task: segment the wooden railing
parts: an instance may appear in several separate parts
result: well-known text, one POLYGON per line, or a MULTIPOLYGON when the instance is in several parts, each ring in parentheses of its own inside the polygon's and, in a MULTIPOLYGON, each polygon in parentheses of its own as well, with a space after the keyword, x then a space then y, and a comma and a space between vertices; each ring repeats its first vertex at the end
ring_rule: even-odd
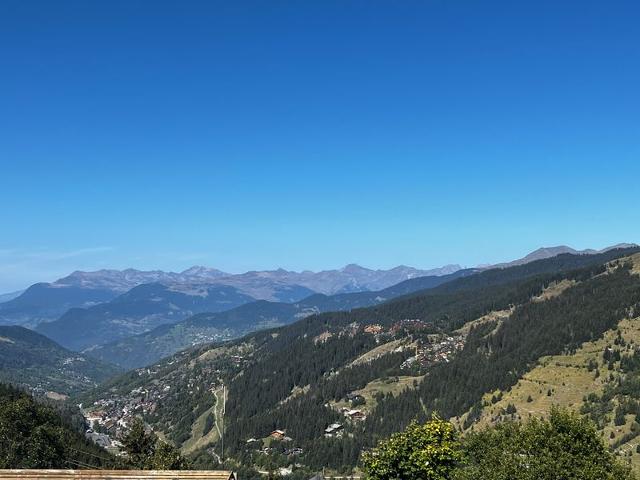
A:
POLYGON ((235 474, 229 471, 214 471, 196 470, 182 471, 154 470, 143 471, 141 470, 42 470, 26 469, 20 470, 17 469, 13 470, 0 470, 0 480, 26 479, 39 480, 156 480, 237 480, 235 474))

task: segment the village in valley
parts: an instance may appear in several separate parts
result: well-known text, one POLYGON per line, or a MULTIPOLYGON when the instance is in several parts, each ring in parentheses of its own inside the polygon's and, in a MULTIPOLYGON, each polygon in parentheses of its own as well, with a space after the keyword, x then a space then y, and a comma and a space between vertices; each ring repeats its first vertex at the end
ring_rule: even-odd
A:
MULTIPOLYGON (((243 367, 252 361, 252 346, 242 345, 228 348, 224 346, 210 349, 189 363, 189 369, 177 368, 186 353, 178 354, 150 368, 143 368, 133 371, 129 388, 108 389, 90 403, 80 405, 87 424, 86 438, 118 455, 122 445, 120 441, 136 417, 143 418, 151 430, 151 425, 161 436, 165 430, 175 431, 177 427, 176 419, 190 408, 196 409, 202 404, 214 405, 218 401, 223 375, 232 372, 240 373, 243 367), (179 415, 164 411, 167 405, 179 405, 185 410, 179 415)), ((361 334, 374 337, 376 347, 356 361, 354 365, 368 364, 390 353, 400 353, 403 360, 398 369, 407 372, 407 379, 421 378, 431 365, 447 362, 464 347, 465 335, 433 333, 432 325, 416 319, 399 320, 388 327, 375 323, 364 324, 353 323, 336 331, 326 331, 313 338, 313 344, 318 346, 337 336, 361 334)), ((347 393, 343 400, 325 405, 339 413, 342 419, 326 425, 317 435, 328 439, 340 439, 351 434, 354 427, 365 421, 370 410, 375 404, 375 389, 347 393)), ((287 432, 286 428, 277 428, 269 432, 255 432, 261 435, 244 440, 248 452, 268 457, 289 458, 292 466, 297 463, 295 459, 304 455, 305 451, 287 432)), ((193 432, 189 429, 186 435, 164 436, 179 445, 189 440, 193 432)), ((213 457, 219 458, 215 447, 207 449, 213 457)), ((287 475, 291 470, 286 466, 281 468, 281 475, 287 475)), ((339 370, 326 373, 329 377, 341 374, 339 370)), ((396 388, 410 388, 400 382, 396 388)), ((198 411, 198 415, 204 415, 207 411, 198 411)), ((213 415, 213 423, 219 420, 213 415)), ((216 412, 213 406, 209 412, 216 412)))

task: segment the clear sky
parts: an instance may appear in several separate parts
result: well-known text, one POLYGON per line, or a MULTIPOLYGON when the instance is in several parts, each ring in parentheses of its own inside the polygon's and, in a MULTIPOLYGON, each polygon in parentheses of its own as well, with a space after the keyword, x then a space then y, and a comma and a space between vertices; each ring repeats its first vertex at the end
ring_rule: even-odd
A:
POLYGON ((180 270, 199 263, 233 272, 266 268, 311 269, 334 268, 350 262, 384 269, 401 263, 426 268, 448 263, 468 265, 514 259, 542 245, 567 244, 579 248, 640 241, 640 2, 634 1, 482 1, 470 0, 374 1, 60 1, 1 0, 0 11, 0 293, 80 269, 137 267, 180 270))

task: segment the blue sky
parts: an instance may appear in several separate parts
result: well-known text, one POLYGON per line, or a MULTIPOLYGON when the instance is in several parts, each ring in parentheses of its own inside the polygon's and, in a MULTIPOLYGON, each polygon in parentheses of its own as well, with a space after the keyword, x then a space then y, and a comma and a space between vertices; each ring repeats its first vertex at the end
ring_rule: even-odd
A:
POLYGON ((581 249, 640 239, 638 188, 640 161, 640 6, 635 1, 375 1, 269 2, 57 1, 4 0, 0 5, 0 291, 55 278, 75 269, 138 267, 180 270, 199 263, 231 271, 270 268, 310 269, 333 268, 352 262, 384 268, 400 264, 428 267, 449 263, 468 265, 512 259, 543 245, 568 244, 581 249))

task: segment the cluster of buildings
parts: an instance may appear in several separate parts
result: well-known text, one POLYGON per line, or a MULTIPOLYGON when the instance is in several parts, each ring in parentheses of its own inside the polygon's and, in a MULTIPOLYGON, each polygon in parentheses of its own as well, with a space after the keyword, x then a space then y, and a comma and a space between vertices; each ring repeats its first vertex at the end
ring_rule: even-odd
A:
MULTIPOLYGON (((376 323, 371 323, 363 325, 358 322, 353 322, 345 327, 339 332, 339 336, 347 335, 352 337, 359 333, 361 333, 378 336, 393 335, 400 331, 417 332, 433 328, 432 324, 423 321, 419 319, 404 319, 395 323, 389 328, 385 328, 382 324, 376 323)), ((335 335, 329 331, 325 331, 314 338, 314 343, 324 343, 335 335)))
POLYGON ((72 365, 77 362, 82 363, 86 362, 85 358, 84 358, 80 356, 77 356, 73 357, 68 357, 63 360, 62 364, 65 366, 72 365))
MULTIPOLYGON (((341 330, 338 335, 342 337, 346 335, 352 337, 360 333, 363 333, 376 336, 385 334, 385 328, 380 324, 375 323, 362 325, 361 323, 357 322, 352 322, 341 330)), ((330 335, 326 339, 331 338, 332 334, 328 334, 330 335)))
POLYGON ((393 324, 390 329, 390 333, 395 334, 401 331, 416 332, 432 329, 433 325, 427 322, 425 322, 419 319, 403 319, 393 324))
POLYGON ((383 325, 376 323, 365 325, 363 329, 363 333, 374 335, 381 335, 385 334, 394 335, 401 331, 411 332, 410 333, 428 330, 433 328, 433 325, 419 319, 404 319, 396 322, 390 327, 387 330, 383 325))
POLYGON ((380 334, 384 332, 384 328, 382 325, 378 324, 369 324, 371 325, 367 325, 363 328, 364 333, 376 335, 380 334))
POLYGON ((270 446, 265 446, 259 450, 262 454, 268 455, 276 453, 281 453, 287 456, 297 456, 303 454, 304 450, 300 447, 284 448, 278 448, 270 446))
MULTIPOLYGON (((407 319, 395 323, 391 328, 387 329, 382 325, 377 323, 366 324, 364 327, 358 322, 354 322, 348 325, 339 332, 339 336, 348 335, 352 337, 361 332, 366 334, 378 336, 395 334, 402 329, 419 330, 430 327, 430 325, 420 320, 407 319)), ((329 331, 325 331, 314 338, 314 343, 324 343, 335 335, 329 331)))
MULTIPOLYGON (((366 414, 362 410, 343 407, 340 412, 349 420, 354 421, 362 421, 366 419, 366 414)), ((344 424, 335 422, 329 425, 324 431, 324 436, 328 438, 334 437, 339 438, 343 435, 344 429, 344 424)))
POLYGON ((226 341, 233 339, 236 336, 230 331, 219 331, 215 329, 211 332, 206 328, 201 330, 194 329, 186 334, 188 341, 192 347, 195 346, 212 343, 226 341))
POLYGON ((176 426, 180 428, 179 435, 192 433, 179 424, 179 417, 173 413, 185 411, 202 402, 214 401, 214 397, 219 401, 220 377, 222 372, 247 362, 247 352, 239 348, 225 349, 226 355, 220 355, 214 350, 209 350, 198 356, 196 360, 185 363, 192 353, 187 351, 175 355, 153 366, 135 370, 127 383, 102 392, 93 403, 80 406, 89 428, 85 435, 96 443, 106 446, 118 447, 116 440, 126 434, 136 418, 142 418, 161 430, 173 433, 176 426))
POLYGON ((82 409, 86 421, 89 427, 85 435, 96 443, 105 447, 118 446, 116 438, 124 434, 137 416, 149 414, 155 412, 160 401, 167 397, 171 389, 170 385, 158 385, 157 388, 137 388, 132 390, 125 396, 115 396, 95 401, 91 407, 82 409))
POLYGON ((394 335, 402 331, 413 333, 433 329, 433 325, 431 323, 418 319, 403 319, 394 323, 390 328, 386 329, 381 324, 370 324, 365 326, 363 330, 366 333, 376 335, 387 333, 391 335, 394 335))
POLYGON ((465 337, 461 335, 459 336, 437 335, 429 335, 426 341, 421 340, 416 348, 415 355, 409 358, 401 364, 401 368, 406 369, 416 365, 423 367, 427 367, 434 364, 448 362, 456 353, 464 348, 465 342, 465 337))
MULTIPOLYGON (((281 453, 287 456, 295 456, 303 454, 304 450, 300 447, 279 445, 275 446, 271 443, 268 443, 259 450, 262 453, 268 455, 276 453, 281 453)), ((269 434, 267 438, 281 442, 288 443, 293 442, 292 438, 286 435, 286 431, 282 430, 274 430, 269 434)), ((251 438, 246 441, 247 445, 255 444, 259 443, 264 445, 266 443, 261 439, 251 438)))
POLYGON ((72 384, 81 384, 83 388, 92 387, 96 386, 96 382, 84 373, 82 368, 84 363, 86 363, 86 359, 81 356, 71 356, 59 360, 54 364, 48 366, 54 370, 46 375, 37 375, 37 380, 29 376, 24 377, 20 376, 10 382, 18 385, 28 391, 35 396, 46 396, 51 399, 60 400, 66 399, 67 395, 58 392, 61 390, 67 391, 72 384))

